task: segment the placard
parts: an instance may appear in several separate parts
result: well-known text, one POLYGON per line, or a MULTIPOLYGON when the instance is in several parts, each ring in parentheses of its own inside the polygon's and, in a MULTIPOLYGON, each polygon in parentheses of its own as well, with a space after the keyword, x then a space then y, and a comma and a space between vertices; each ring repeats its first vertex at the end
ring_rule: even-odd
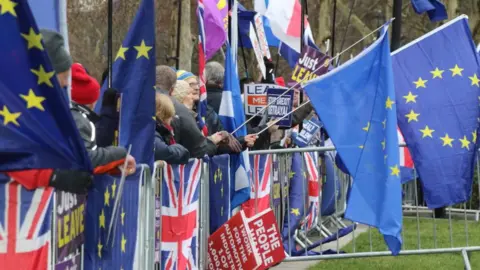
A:
POLYGON ((250 23, 249 37, 257 60, 258 66, 262 74, 263 78, 266 78, 266 67, 263 60, 263 55, 262 50, 260 46, 258 38, 253 25, 250 23))
POLYGON ((267 109, 268 115, 271 119, 277 119, 282 118, 275 124, 282 127, 291 127, 292 123, 292 113, 291 115, 293 100, 294 92, 293 88, 286 93, 287 88, 281 88, 276 86, 274 87, 270 87, 267 94, 268 98, 267 100, 267 104, 274 103, 270 105, 267 109), (288 114, 285 118, 284 116, 288 114))
POLYGON ((322 125, 316 120, 313 119, 309 120, 304 120, 303 123, 303 128, 294 139, 295 143, 296 144, 301 147, 305 147, 308 146, 317 133, 319 132, 322 125))
POLYGON ((264 27, 263 20, 263 16, 257 13, 254 17, 255 26, 257 31, 257 34, 260 46, 263 56, 268 57, 266 58, 271 59, 271 55, 269 49, 268 43, 265 32, 264 27))
POLYGON ((298 60, 291 77, 292 81, 296 83, 304 83, 326 73, 330 64, 330 57, 313 48, 309 46, 305 46, 302 53, 300 58, 298 60))
POLYGON ((244 95, 245 115, 254 115, 261 111, 267 104, 267 89, 270 87, 278 87, 272 84, 244 84, 244 95))
POLYGON ((81 257, 80 253, 79 253, 72 257, 72 258, 60 263, 56 264, 55 269, 56 270, 80 270, 81 268, 81 257))
POLYGON ((71 254, 75 254, 77 250, 81 248, 81 246, 84 242, 85 218, 85 213, 86 195, 79 195, 61 191, 56 191, 56 209, 57 213, 56 218, 56 249, 57 261, 62 261, 71 254))
POLYGON ((247 218, 242 210, 240 211, 208 238, 208 269, 214 270, 221 269, 259 269, 263 270, 282 261, 285 257, 285 253, 277 225, 276 226, 275 217, 271 209, 267 209, 251 218, 247 218))

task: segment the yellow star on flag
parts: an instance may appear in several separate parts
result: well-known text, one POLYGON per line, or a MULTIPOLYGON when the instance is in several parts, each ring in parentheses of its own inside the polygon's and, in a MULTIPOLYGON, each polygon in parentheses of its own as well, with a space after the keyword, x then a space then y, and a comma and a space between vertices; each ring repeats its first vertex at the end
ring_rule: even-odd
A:
POLYGON ((433 71, 430 71, 431 74, 432 72, 433 78, 443 78, 442 76, 442 72, 443 74, 444 70, 439 70, 438 67, 433 71))
POLYGON ((37 49, 42 50, 44 49, 42 43, 42 36, 39 32, 39 34, 36 34, 33 28, 30 28, 28 34, 21 34, 22 36, 27 42, 28 49, 35 48, 39 48, 37 49))
POLYGON ((36 96, 33 90, 31 89, 29 89, 28 95, 26 95, 20 94, 21 98, 25 100, 27 103, 27 109, 34 108, 34 107, 42 111, 45 111, 43 106, 42 103, 45 99, 44 97, 40 96, 36 96))
POLYGON ((126 239, 124 234, 122 234, 121 245, 121 251, 124 253, 126 253, 126 245, 127 239, 126 239))
POLYGON ((424 129, 420 129, 420 132, 422 132, 422 138, 429 137, 433 138, 432 134, 435 130, 429 128, 427 124, 424 129))
POLYGON ((17 126, 20 126, 17 120, 21 115, 21 113, 20 112, 14 113, 10 112, 6 105, 4 105, 2 111, 0 111, 0 115, 4 117, 4 121, 3 122, 4 126, 9 125, 7 124, 12 123, 17 126))
POLYGON ((112 188, 112 192, 111 197, 114 198, 115 196, 117 184, 116 186, 116 180, 114 180, 114 182, 111 187, 112 188))
POLYGON ((477 130, 476 130, 472 132, 472 142, 475 144, 477 141, 477 130))
POLYGON ((295 214, 293 215, 298 216, 300 215, 299 208, 292 208, 291 210, 291 214, 295 214))
POLYGON ((450 138, 448 134, 447 133, 444 137, 440 137, 440 138, 443 142, 443 146, 445 146, 450 145, 448 146, 453 147, 452 142, 455 140, 451 138, 450 138))
POLYGON ((452 71, 452 77, 457 76, 455 75, 459 75, 462 76, 461 72, 465 69, 458 67, 458 65, 455 65, 455 67, 449 70, 452 71))
POLYGON ((102 209, 102 211, 99 217, 99 224, 100 228, 105 228, 105 216, 104 209, 102 209))
POLYGON ((412 110, 408 113, 410 114, 405 115, 408 119, 408 123, 410 123, 412 121, 417 121, 418 123, 418 116, 421 114, 416 113, 412 110))
POLYGON ((426 88, 426 84, 427 80, 422 80, 422 79, 420 76, 419 79, 416 81, 414 81, 415 86, 416 84, 416 89, 420 88, 421 87, 426 88))
POLYGON ((125 52, 130 48, 126 47, 121 46, 116 56, 115 60, 119 59, 120 58, 124 60, 126 60, 125 53, 125 52))
POLYGON ((143 56, 148 59, 149 59, 148 52, 154 47, 150 46, 146 46, 145 42, 143 39, 140 46, 134 46, 138 53, 137 54, 137 58, 135 59, 138 59, 143 56))
POLYGON ((125 215, 124 209, 122 207, 121 220, 122 225, 124 225, 124 221, 125 215))
POLYGON ((109 207, 110 194, 108 190, 108 185, 107 187, 104 194, 104 205, 108 205, 109 207))
POLYGON ((406 103, 407 103, 411 102, 416 103, 416 97, 417 99, 418 95, 413 95, 412 92, 409 92, 408 95, 402 97, 406 99, 406 103))
POLYGON ((382 149, 385 150, 386 144, 385 138, 381 143, 382 145, 382 149))
POLYGON ((8 12, 9 13, 15 17, 17 17, 17 15, 15 11, 15 8, 17 5, 18 4, 10 0, 0 0, 0 5, 1 9, 0 10, 0 14, 3 15, 8 12))
POLYGON ((478 87, 480 87, 480 83, 479 85, 480 80, 475 73, 473 76, 469 77, 469 78, 471 81, 471 86, 476 85, 478 87))
POLYGON ((364 145, 360 145, 359 147, 360 149, 364 149, 364 145))
POLYGON ((392 106, 395 102, 390 99, 390 97, 387 97, 385 108, 388 109, 392 109, 392 106))
POLYGON ((458 140, 460 141, 462 145, 461 148, 467 148, 465 149, 469 150, 470 141, 468 140, 466 136, 465 136, 462 138, 458 140))
MULTIPOLYGON (((35 74, 38 78, 38 82, 37 80, 38 85, 40 85, 43 83, 47 84, 49 87, 53 87, 53 85, 51 81, 49 80, 54 76, 55 72, 54 71, 50 72, 46 72, 41 64, 38 70, 32 69, 31 68, 31 72, 35 74)), ((0 0, 0 1, 4 1, 5 0, 0 0)))
POLYGON ((395 176, 399 176, 400 171, 398 167, 398 165, 394 165, 396 166, 390 167, 391 173, 391 175, 395 176))
POLYGON ((367 122, 367 125, 361 129, 367 132, 369 131, 370 126, 370 122, 367 122))
POLYGON ((99 242, 97 246, 98 250, 98 257, 101 258, 102 256, 102 252, 103 244, 102 246, 101 242, 99 238, 99 242))

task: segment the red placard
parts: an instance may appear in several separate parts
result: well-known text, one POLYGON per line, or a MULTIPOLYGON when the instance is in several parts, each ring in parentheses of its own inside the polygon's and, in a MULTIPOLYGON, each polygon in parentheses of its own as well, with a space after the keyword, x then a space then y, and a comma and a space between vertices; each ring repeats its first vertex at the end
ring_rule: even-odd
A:
POLYGON ((285 258, 285 254, 272 209, 269 209, 249 219, 245 215, 244 211, 239 212, 213 234, 208 238, 208 269, 214 270, 221 269, 227 269, 231 270, 242 269, 248 270, 253 269, 265 269, 281 261, 285 258))

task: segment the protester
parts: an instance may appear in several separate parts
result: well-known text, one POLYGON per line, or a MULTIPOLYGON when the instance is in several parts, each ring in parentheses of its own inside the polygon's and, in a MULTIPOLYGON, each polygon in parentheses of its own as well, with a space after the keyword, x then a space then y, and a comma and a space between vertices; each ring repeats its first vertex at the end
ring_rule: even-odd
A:
POLYGON ((82 65, 78 63, 74 63, 71 68, 72 74, 71 95, 72 101, 80 105, 84 105, 93 111, 95 104, 99 97, 100 93, 100 86, 96 79, 90 76, 82 65))
MULTIPOLYGON (((191 110, 174 98, 172 98, 176 114, 172 121, 172 125, 174 132, 174 138, 176 142, 184 146, 189 151, 192 158, 201 158, 207 155, 214 155, 217 150, 217 146, 211 141, 206 138, 205 137, 198 128, 195 118, 194 118, 191 110)), ((174 90, 177 82, 177 77, 175 71, 171 68, 167 66, 156 66, 156 88, 158 92, 171 96, 171 94, 174 90)))
POLYGON ((157 93, 156 96, 156 121, 155 154, 155 160, 162 160, 170 164, 185 164, 189 162, 190 154, 186 148, 181 145, 176 143, 174 138, 173 129, 171 125, 172 120, 175 115, 175 111, 173 103, 169 97, 163 94, 157 93))
POLYGON ((205 69, 206 84, 207 96, 207 102, 214 110, 218 115, 219 111, 222 97, 225 69, 221 64, 217 62, 211 61, 206 64, 205 69))

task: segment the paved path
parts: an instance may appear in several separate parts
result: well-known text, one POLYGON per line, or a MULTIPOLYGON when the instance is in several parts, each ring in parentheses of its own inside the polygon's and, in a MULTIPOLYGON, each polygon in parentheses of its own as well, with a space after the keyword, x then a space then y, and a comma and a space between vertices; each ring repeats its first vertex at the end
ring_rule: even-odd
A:
MULTIPOLYGON (((318 263, 318 261, 301 261, 297 262, 285 262, 276 267, 271 269, 278 270, 287 270, 291 269, 302 270, 307 269, 312 266, 318 263)), ((353 233, 352 233, 339 239, 339 248, 341 249, 353 240, 353 233)), ((362 225, 358 225, 355 231, 355 239, 361 234, 368 230, 368 226, 362 225)), ((321 246, 323 250, 331 249, 333 250, 337 250, 337 243, 338 242, 334 241, 329 243, 321 246)), ((318 248, 314 251, 320 251, 320 248, 318 248)))

